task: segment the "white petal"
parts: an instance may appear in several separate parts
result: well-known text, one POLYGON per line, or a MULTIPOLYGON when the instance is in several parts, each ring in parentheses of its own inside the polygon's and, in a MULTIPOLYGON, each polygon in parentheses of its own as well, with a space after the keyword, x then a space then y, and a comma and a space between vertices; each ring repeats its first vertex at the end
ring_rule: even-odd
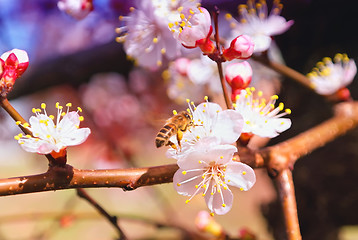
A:
POLYGON ((221 139, 220 143, 223 144, 231 144, 237 141, 237 140, 241 134, 244 125, 244 121, 242 116, 238 111, 230 110, 226 110, 219 113, 217 120, 212 130, 212 134, 217 137, 221 139))
POLYGON ((227 184, 230 185, 234 186, 238 188, 241 188, 246 191, 250 189, 255 183, 256 182, 256 178, 254 170, 249 166, 245 164, 238 162, 236 162, 232 161, 232 162, 228 164, 226 168, 225 179, 227 184))
POLYGON ((30 138, 28 139, 22 139, 18 141, 20 145, 25 151, 30 152, 42 154, 47 154, 53 151, 55 146, 46 141, 40 139, 30 138))
POLYGON ((87 138, 91 132, 92 131, 88 128, 79 128, 81 129, 76 129, 76 130, 64 136, 61 136, 61 141, 64 145, 65 146, 71 146, 78 145, 84 142, 87 138))
POLYGON ((187 174, 183 174, 184 169, 178 169, 174 175, 173 180, 173 185, 175 189, 179 194, 188 196, 192 196, 196 191, 201 192, 202 190, 195 187, 195 186, 199 186, 200 182, 203 180, 201 176, 203 176, 200 174, 204 173, 202 171, 190 172, 185 173, 187 174), (190 179, 193 178, 193 180, 191 180, 185 183, 181 183, 190 179))
POLYGON ((210 188, 208 191, 205 196, 205 200, 207 205, 210 210, 216 214, 221 215, 225 214, 230 211, 233 201, 233 195, 230 189, 223 190, 225 189, 221 188, 221 193, 217 192, 215 192, 212 196, 210 193, 210 188), (225 206, 222 205, 225 204, 225 206))

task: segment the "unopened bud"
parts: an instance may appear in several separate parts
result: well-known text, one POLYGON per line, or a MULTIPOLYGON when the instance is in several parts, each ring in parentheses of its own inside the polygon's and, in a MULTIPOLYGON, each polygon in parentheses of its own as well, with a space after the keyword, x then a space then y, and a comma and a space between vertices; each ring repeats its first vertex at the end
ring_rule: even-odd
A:
POLYGON ((209 213, 205 211, 200 211, 197 215, 196 219, 195 220, 195 224, 196 226, 200 231, 209 233, 217 237, 222 235, 223 234, 223 230, 221 225, 219 225, 209 213))
POLYGON ((251 38, 247 35, 241 35, 232 40, 232 41, 229 48, 223 50, 223 56, 226 60, 230 61, 234 59, 247 59, 253 54, 254 48, 254 43, 251 38))
POLYGON ((57 5, 59 9, 74 18, 80 20, 84 18, 92 11, 93 11, 93 4, 92 0, 60 0, 57 5))
POLYGON ((188 67, 191 61, 189 60, 191 59, 183 58, 177 58, 179 59, 175 60, 175 70, 179 73, 184 76, 188 74, 187 73, 188 67))
POLYGON ((11 91, 16 79, 20 77, 26 70, 29 64, 29 59, 26 51, 18 49, 14 49, 4 53, 0 57, 0 78, 1 76, 0 85, 0 93, 2 96, 7 95, 7 93, 11 91))
POLYGON ((251 81, 252 77, 252 69, 250 65, 247 61, 242 62, 238 63, 233 63, 229 64, 226 68, 225 74, 225 78, 231 87, 233 91, 235 90, 239 90, 244 89, 248 87, 251 81))

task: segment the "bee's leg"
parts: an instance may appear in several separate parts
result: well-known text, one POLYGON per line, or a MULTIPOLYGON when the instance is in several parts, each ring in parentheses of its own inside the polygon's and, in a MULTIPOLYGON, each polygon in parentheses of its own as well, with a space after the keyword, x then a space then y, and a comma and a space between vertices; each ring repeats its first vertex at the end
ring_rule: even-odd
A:
POLYGON ((181 150, 181 142, 180 141, 182 140, 183 136, 183 131, 181 131, 180 128, 177 132, 177 138, 178 144, 181 150))
POLYGON ((177 150, 177 148, 175 144, 173 142, 169 141, 168 142, 166 145, 166 146, 170 146, 174 149, 177 150))

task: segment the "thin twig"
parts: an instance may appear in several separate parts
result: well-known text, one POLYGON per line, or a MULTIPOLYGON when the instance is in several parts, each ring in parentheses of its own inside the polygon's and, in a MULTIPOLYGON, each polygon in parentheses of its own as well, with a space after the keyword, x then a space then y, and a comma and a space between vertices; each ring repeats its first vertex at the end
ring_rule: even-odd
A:
POLYGON ((263 64, 279 73, 280 73, 296 81, 307 88, 313 90, 311 83, 311 82, 308 77, 287 66, 277 62, 271 60, 266 56, 268 55, 262 55, 258 56, 254 54, 251 58, 263 64))
POLYGON ((277 184, 279 193, 280 201, 282 205, 286 226, 286 231, 288 240, 302 240, 298 219, 297 208, 296 202, 295 193, 291 171, 288 169, 284 169, 278 176, 275 180, 276 184, 277 184))
MULTIPOLYGON (((220 58, 216 60, 216 61, 221 84, 226 105, 228 109, 232 109, 232 103, 228 93, 224 76, 222 66, 222 61, 220 58)), ((213 16, 214 18, 215 34, 215 36, 214 34, 217 50, 217 54, 219 55, 221 54, 220 43, 219 31, 218 24, 218 16, 220 11, 219 10, 216 6, 215 9, 213 16)))
POLYGON ((77 189, 77 195, 82 198, 86 200, 89 203, 102 215, 107 219, 118 232, 120 240, 126 240, 127 238, 123 231, 118 224, 118 221, 117 216, 112 216, 102 207, 90 196, 88 194, 84 189, 80 188, 77 189))

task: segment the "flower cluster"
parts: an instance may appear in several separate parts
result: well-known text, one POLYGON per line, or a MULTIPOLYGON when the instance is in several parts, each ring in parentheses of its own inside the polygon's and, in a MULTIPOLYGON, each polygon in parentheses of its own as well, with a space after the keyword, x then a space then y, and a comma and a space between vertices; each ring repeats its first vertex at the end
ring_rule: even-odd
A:
POLYGON ((169 22, 179 22, 181 19, 181 13, 176 9, 183 9, 184 12, 187 9, 196 9, 198 4, 198 0, 186 0, 182 1, 178 0, 170 1, 159 0, 147 1, 137 1, 136 8, 131 8, 131 13, 127 16, 121 16, 120 20, 124 21, 126 25, 117 29, 117 33, 122 35, 116 39, 119 42, 124 42, 124 48, 128 56, 132 58, 141 66, 152 69, 156 69, 162 65, 164 56, 168 59, 172 59, 178 56, 180 52, 180 44, 173 36, 168 27, 169 22))
POLYGON ((35 152, 41 154, 55 154, 65 150, 67 146, 79 145, 85 141, 91 132, 89 128, 79 128, 80 123, 84 118, 78 114, 83 110, 79 107, 77 111, 69 111, 69 108, 73 105, 70 103, 66 104, 67 108, 67 111, 63 111, 63 107, 56 103, 57 112, 57 116, 47 115, 46 108, 46 104, 42 103, 40 108, 33 108, 32 110, 35 115, 29 118, 29 123, 25 123, 17 122, 17 124, 31 131, 32 135, 28 135, 18 134, 15 138, 24 150, 30 152, 35 152))
MULTIPOLYGON (((240 135, 244 124, 243 118, 239 112, 234 110, 222 110, 218 104, 208 102, 204 102, 197 106, 192 103, 189 106, 189 111, 192 116, 193 127, 184 133, 180 150, 174 149, 169 149, 167 153, 169 157, 176 158, 179 169, 175 174, 173 180, 174 186, 179 194, 190 196, 186 201, 187 204, 195 195, 199 195, 203 196, 210 211, 217 214, 225 214, 231 209, 233 201, 233 195, 228 186, 232 186, 236 187, 243 191, 249 190, 254 184, 256 180, 255 174, 252 168, 245 164, 235 161, 234 154, 237 150, 235 146, 230 145, 236 142, 240 135)), ((175 136, 172 140, 175 142, 175 136)))
POLYGON ((324 95, 330 95, 344 88, 352 82, 357 72, 357 67, 353 59, 349 59, 346 54, 336 54, 332 63, 332 59, 328 57, 324 58, 321 62, 318 62, 316 67, 307 75, 311 81, 311 85, 314 90, 319 94, 324 95))
POLYGON ((17 49, 12 50, 4 53, 0 56, 0 95, 4 97, 11 91, 16 80, 18 78, 25 72, 29 64, 29 59, 26 51, 17 49))
POLYGON ((288 30, 293 24, 293 20, 287 21, 286 22, 285 18, 279 15, 282 9, 282 5, 279 0, 274 0, 272 9, 269 15, 267 7, 265 0, 260 0, 256 5, 254 0, 248 0, 246 5, 244 4, 240 5, 239 8, 240 22, 238 22, 229 14, 226 15, 227 20, 229 21, 232 28, 231 36, 236 36, 242 34, 249 35, 252 39, 255 45, 254 52, 262 52, 267 50, 270 46, 272 40, 271 37, 277 35, 281 34, 288 30))

